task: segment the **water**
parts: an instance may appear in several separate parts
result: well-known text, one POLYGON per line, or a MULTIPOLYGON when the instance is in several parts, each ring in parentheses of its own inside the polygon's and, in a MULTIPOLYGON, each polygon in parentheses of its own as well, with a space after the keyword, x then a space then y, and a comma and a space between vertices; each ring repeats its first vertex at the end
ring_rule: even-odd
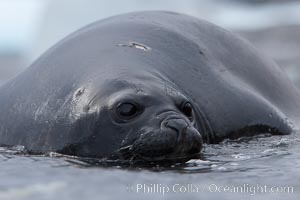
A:
POLYGON ((203 154, 203 160, 193 160, 181 165, 174 165, 168 168, 159 166, 148 168, 128 167, 124 169, 120 166, 110 167, 104 167, 88 164, 73 158, 54 154, 35 156, 23 154, 25 150, 20 147, 0 149, 0 200, 25 200, 64 199, 68 200, 95 199, 138 199, 201 199, 205 198, 242 199, 297 199, 300 193, 300 132, 289 135, 281 136, 260 135, 253 138, 243 138, 236 140, 227 140, 217 145, 206 145, 203 154))

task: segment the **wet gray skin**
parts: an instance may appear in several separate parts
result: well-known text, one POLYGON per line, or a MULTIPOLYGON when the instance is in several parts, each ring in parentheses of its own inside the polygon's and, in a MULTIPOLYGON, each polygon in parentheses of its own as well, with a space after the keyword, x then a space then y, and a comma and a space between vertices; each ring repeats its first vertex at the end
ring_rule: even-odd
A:
POLYGON ((244 40, 230 32, 204 21, 188 16, 170 12, 151 11, 125 14, 96 22, 70 35, 46 52, 22 74, 0 88, 0 145, 23 145, 32 153, 44 153, 52 151, 76 156, 131 161, 140 160, 148 162, 184 162, 200 154, 203 143, 217 143, 226 138, 235 138, 268 132, 272 134, 289 134, 298 127, 300 104, 299 92, 277 65, 263 56, 244 40))

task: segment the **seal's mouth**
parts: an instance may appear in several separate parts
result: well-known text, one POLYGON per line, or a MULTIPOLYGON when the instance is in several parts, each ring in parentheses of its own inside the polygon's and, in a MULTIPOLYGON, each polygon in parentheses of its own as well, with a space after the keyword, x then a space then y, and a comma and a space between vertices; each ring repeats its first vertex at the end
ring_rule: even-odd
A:
POLYGON ((123 147, 118 150, 121 154, 122 160, 127 160, 133 163, 142 163, 142 164, 146 163, 165 164, 182 163, 186 162, 191 159, 197 159, 201 157, 200 151, 197 150, 197 152, 188 154, 177 154, 173 153, 169 154, 161 155, 154 156, 156 157, 142 155, 132 150, 132 145, 129 146, 123 147))

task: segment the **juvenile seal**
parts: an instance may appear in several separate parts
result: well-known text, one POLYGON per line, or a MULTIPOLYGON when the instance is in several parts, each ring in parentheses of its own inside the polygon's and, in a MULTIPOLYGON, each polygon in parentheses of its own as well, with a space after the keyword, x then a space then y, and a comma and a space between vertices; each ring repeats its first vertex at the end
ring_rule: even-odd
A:
POLYGON ((23 73, 0 89, 0 143, 7 145, 24 145, 30 152, 39 153, 54 151, 77 156, 127 160, 162 161, 185 161, 200 153, 203 142, 216 143, 225 138, 234 138, 267 132, 275 134, 287 134, 291 132, 299 118, 300 103, 299 93, 292 83, 277 65, 264 57, 245 41, 232 33, 209 23, 186 15, 169 12, 153 11, 125 14, 98 21, 68 36, 45 53, 23 73))

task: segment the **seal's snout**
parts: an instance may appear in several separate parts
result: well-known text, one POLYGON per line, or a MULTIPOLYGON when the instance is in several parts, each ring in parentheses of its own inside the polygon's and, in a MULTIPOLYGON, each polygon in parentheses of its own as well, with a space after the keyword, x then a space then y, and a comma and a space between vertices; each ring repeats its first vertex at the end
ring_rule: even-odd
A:
POLYGON ((176 145, 174 150, 175 154, 192 155, 200 152, 202 147, 202 138, 200 133, 188 122, 184 119, 179 118, 175 119, 169 119, 164 123, 165 127, 171 129, 175 131, 177 135, 176 145))
POLYGON ((168 120, 165 122, 165 126, 168 128, 174 129, 175 130, 179 132, 180 132, 188 127, 188 123, 184 122, 186 121, 182 119, 171 119, 173 120, 168 120))
POLYGON ((149 161, 170 161, 175 162, 180 161, 186 161, 190 159, 199 154, 202 148, 202 139, 201 135, 198 131, 188 119, 183 118, 179 116, 168 116, 162 121, 159 129, 154 130, 149 127, 143 130, 138 139, 136 139, 129 149, 132 155, 131 159, 141 159, 149 161))

